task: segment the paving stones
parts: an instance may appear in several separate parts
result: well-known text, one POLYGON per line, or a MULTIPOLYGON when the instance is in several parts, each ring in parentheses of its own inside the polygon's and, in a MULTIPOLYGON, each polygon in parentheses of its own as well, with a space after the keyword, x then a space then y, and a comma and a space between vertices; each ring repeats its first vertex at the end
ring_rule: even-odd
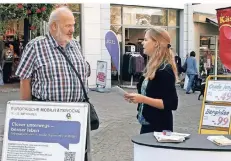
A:
MULTIPOLYGON (((90 92, 89 96, 96 109, 99 116, 101 124, 99 129, 91 132, 92 140, 92 155, 93 161, 133 161, 133 145, 131 141, 131 137, 139 134, 140 126, 136 119, 137 110, 136 112, 137 105, 128 103, 123 100, 123 98, 115 93, 105 93, 90 92)), ((179 87, 177 87, 178 91, 179 101, 179 105, 178 109, 174 114, 174 130, 180 132, 197 133, 199 123, 200 115, 201 103, 203 102, 197 100, 198 94, 194 94, 186 95, 184 91, 179 87)), ((12 92, 0 93, 0 141, 3 134, 3 127, 5 115, 5 110, 7 101, 11 100, 15 100, 19 99, 19 92, 15 91, 12 92)))

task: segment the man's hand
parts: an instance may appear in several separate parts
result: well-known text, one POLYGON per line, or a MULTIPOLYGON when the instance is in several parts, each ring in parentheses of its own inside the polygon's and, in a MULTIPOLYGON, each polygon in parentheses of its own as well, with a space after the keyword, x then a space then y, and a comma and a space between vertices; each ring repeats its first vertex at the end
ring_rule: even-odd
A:
POLYGON ((30 100, 32 99, 31 92, 31 79, 22 79, 20 82, 20 99, 23 100, 30 100))

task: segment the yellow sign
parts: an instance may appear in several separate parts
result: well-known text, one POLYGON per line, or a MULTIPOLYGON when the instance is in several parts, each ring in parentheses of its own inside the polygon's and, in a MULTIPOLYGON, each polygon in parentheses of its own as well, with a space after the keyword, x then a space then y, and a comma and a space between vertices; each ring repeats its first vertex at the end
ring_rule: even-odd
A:
POLYGON ((219 20, 220 24, 231 22, 231 16, 222 16, 219 18, 220 22, 219 20))
POLYGON ((224 75, 220 76, 209 76, 206 81, 206 85, 204 95, 202 107, 201 112, 201 116, 199 128, 199 134, 217 134, 224 135, 231 134, 231 81, 231 76, 227 76, 224 75))

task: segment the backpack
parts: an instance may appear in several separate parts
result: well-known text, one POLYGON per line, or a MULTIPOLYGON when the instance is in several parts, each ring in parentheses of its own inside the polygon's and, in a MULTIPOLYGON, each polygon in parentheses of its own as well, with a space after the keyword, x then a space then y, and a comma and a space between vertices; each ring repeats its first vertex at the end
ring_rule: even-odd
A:
POLYGON ((184 72, 185 73, 187 69, 187 58, 183 66, 182 67, 182 72, 184 72))

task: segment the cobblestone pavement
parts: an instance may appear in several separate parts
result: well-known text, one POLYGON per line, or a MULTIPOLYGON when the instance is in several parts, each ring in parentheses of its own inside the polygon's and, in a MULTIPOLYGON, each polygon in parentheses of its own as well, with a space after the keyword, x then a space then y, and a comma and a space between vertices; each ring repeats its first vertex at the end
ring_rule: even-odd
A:
MULTIPOLYGON (((133 161, 133 145, 131 141, 131 137, 138 134, 141 126, 137 123, 136 116, 136 105, 125 102, 120 96, 113 92, 109 93, 104 93, 90 92, 90 97, 92 102, 95 106, 99 115, 101 124, 99 129, 92 132, 92 152, 94 161, 133 161)), ((197 100, 198 93, 189 95, 186 95, 184 91, 178 87, 179 103, 178 110, 174 114, 174 130, 180 132, 197 133, 200 116, 200 111, 202 102, 197 100)), ((3 127, 5 116, 5 110, 7 101, 12 100, 17 100, 19 95, 17 90, 11 91, 0 92, 0 131, 0 135, 3 134, 3 127)))
POLYGON ((20 87, 19 83, 11 83, 13 84, 8 84, 0 85, 0 93, 12 92, 16 92, 19 91, 19 85, 20 87))

